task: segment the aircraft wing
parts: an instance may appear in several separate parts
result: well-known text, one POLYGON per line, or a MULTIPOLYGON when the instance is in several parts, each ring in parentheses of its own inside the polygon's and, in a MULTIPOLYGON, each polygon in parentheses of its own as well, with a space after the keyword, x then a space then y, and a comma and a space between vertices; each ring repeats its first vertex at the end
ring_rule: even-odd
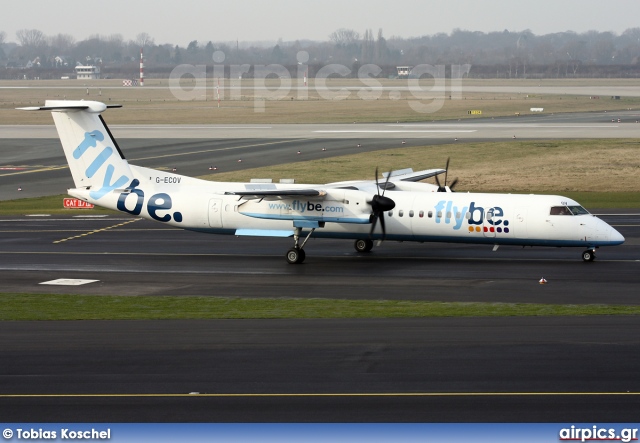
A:
POLYGON ((233 191, 229 191, 225 192, 225 195, 237 195, 249 199, 262 199, 271 197, 274 198, 284 198, 305 196, 308 197, 323 197, 327 194, 325 191, 313 189, 267 189, 269 190, 251 189, 253 190, 233 191))
POLYGON ((414 182, 426 179, 446 172, 446 169, 434 169, 418 171, 414 172, 411 167, 406 169, 398 170, 388 173, 384 173, 382 174, 385 179, 390 175, 390 180, 410 181, 414 182))

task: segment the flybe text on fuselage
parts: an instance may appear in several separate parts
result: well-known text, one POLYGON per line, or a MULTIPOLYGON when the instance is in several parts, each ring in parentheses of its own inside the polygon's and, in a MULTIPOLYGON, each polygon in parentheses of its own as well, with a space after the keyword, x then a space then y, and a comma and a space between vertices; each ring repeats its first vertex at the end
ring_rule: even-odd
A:
POLYGON ((441 200, 434 206, 435 212, 435 223, 453 224, 453 230, 460 230, 466 220, 470 231, 475 230, 476 226, 481 226, 486 223, 500 232, 509 233, 509 220, 504 217, 504 210, 499 206, 494 206, 487 208, 478 205, 473 201, 464 206, 455 206, 453 201, 441 200))
POLYGON ((323 212, 344 213, 344 207, 339 205, 331 205, 306 201, 294 200, 290 203, 269 203, 269 209, 290 210, 296 211, 300 213, 311 212, 323 212))
MULTIPOLYGON (((169 212, 173 205, 171 196, 166 193, 158 193, 151 196, 147 201, 146 209, 149 215, 152 219, 162 222, 168 222, 172 220, 172 215, 174 221, 179 223, 183 221, 182 213, 177 211, 172 214, 169 212), (165 212, 161 216, 158 211, 165 212)), ((125 191, 120 194, 117 203, 117 209, 124 212, 134 215, 140 215, 145 201, 145 194, 143 190, 137 188, 140 184, 138 180, 134 179, 130 185, 125 191), (134 206, 126 206, 132 202, 134 206)))

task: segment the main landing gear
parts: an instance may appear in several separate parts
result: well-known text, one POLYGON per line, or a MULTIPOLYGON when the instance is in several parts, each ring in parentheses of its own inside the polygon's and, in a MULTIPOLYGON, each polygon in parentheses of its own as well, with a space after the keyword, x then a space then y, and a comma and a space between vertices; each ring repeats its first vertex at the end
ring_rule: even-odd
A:
POLYGON ((312 234, 315 230, 315 228, 312 228, 305 238, 301 245, 299 243, 299 239, 301 232, 302 228, 296 226, 294 233, 294 247, 286 252, 286 259, 289 264, 300 264, 304 262, 306 255, 303 249, 306 243, 312 234))
POLYGON ((595 254, 595 249, 587 249, 582 253, 582 257, 583 261, 588 262, 594 261, 596 257, 595 254))
POLYGON ((355 241, 354 246, 355 250, 360 253, 364 253, 369 252, 372 250, 373 246, 374 245, 372 240, 368 239, 359 239, 355 241))
POLYGON ((286 259, 289 264, 299 264, 303 262, 306 256, 305 251, 297 246, 293 246, 295 247, 291 249, 287 252, 286 257, 286 259))

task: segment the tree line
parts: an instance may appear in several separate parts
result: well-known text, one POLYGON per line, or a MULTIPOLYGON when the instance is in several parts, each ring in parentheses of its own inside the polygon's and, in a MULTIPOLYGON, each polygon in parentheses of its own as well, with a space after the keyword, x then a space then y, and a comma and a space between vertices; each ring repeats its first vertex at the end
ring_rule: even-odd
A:
MULTIPOLYGON (((154 38, 146 33, 138 34, 135 39, 126 41, 120 34, 94 35, 79 41, 69 34, 46 35, 37 29, 22 29, 15 34, 15 42, 9 42, 6 32, 0 31, 0 66, 12 70, 28 68, 52 73, 52 79, 61 72, 72 72, 75 64, 99 64, 104 71, 131 76, 135 74, 139 60, 140 48, 144 48, 147 76, 163 76, 175 66, 184 63, 214 65, 213 53, 224 54, 224 65, 246 64, 253 65, 279 64, 293 69, 297 66, 300 51, 307 51, 311 76, 313 70, 331 63, 342 64, 352 68, 371 63, 382 67, 381 76, 394 76, 396 66, 471 64, 472 68, 468 75, 472 77, 496 77, 511 78, 605 76, 637 77, 640 73, 640 28, 630 28, 621 33, 591 31, 579 33, 569 31, 535 36, 530 30, 521 31, 481 32, 456 29, 451 32, 409 38, 393 36, 385 39, 382 28, 376 31, 367 28, 362 34, 352 29, 341 28, 331 33, 325 41, 298 40, 289 42, 279 41, 270 43, 220 42, 194 40, 183 46, 166 43, 156 44, 154 38)), ((5 78, 12 77, 5 72, 5 78)))

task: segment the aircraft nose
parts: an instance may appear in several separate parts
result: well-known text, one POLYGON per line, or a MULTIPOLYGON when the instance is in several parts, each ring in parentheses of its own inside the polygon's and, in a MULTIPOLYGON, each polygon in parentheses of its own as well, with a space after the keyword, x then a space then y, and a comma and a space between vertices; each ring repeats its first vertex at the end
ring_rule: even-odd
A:
POLYGON ((610 230, 609 237, 611 243, 618 245, 624 243, 625 239, 616 229, 612 228, 610 230))

